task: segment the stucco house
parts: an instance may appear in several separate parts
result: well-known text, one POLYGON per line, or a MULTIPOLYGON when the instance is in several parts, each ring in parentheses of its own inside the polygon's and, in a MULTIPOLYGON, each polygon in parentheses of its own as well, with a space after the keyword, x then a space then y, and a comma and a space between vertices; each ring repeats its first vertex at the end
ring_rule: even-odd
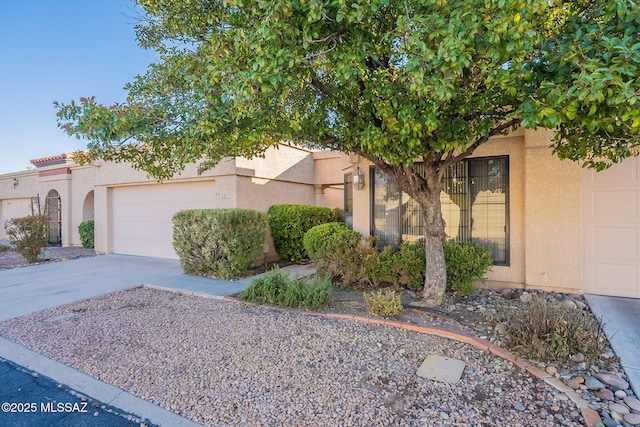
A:
MULTIPOLYGON (((2 223, 11 218, 42 212, 50 217, 50 241, 51 245, 80 246, 78 225, 85 220, 95 220, 95 250, 99 253, 114 253, 169 258, 178 258, 172 246, 172 217, 179 210, 197 208, 246 208, 265 211, 273 204, 294 203, 343 208, 342 170, 344 159, 338 152, 314 152, 281 143, 278 148, 268 150, 262 159, 226 158, 210 171, 198 176, 196 166, 192 165, 175 178, 162 182, 148 177, 146 173, 134 170, 128 163, 99 162, 86 166, 79 166, 66 154, 31 160, 36 169, 0 175, 0 219, 2 223)), ((272 241, 265 248, 265 256, 268 260, 276 256, 272 241)), ((0 239, 6 238, 4 227, 0 227, 0 239)))
MULTIPOLYGON (((495 137, 477 149, 471 157, 451 168, 445 178, 445 190, 441 195, 442 208, 448 237, 478 242, 493 249, 494 266, 488 274, 488 286, 500 288, 516 286, 574 293, 587 293, 640 298, 640 161, 635 157, 601 172, 583 168, 575 162, 558 160, 549 148, 553 132, 520 129, 507 136, 495 137)), ((354 182, 354 175, 361 175, 359 188, 345 186, 345 216, 355 230, 365 235, 377 235, 387 244, 422 237, 421 213, 409 196, 399 191, 394 181, 363 159, 351 155, 353 165, 345 172, 345 182, 354 182)))
MULTIPOLYGON (((173 179, 160 183, 125 164, 98 162, 89 166, 77 166, 66 154, 34 160, 35 170, 0 175, 0 218, 3 222, 10 218, 29 214, 46 203, 52 231, 51 242, 65 245, 79 245, 78 224, 84 220, 95 219, 95 251, 172 258, 177 257, 171 246, 171 217, 179 210, 191 208, 247 208, 266 210, 271 204, 298 203, 344 209, 346 222, 363 235, 376 235, 389 245, 422 236, 421 214, 415 203, 397 188, 394 182, 361 157, 330 152, 315 152, 281 143, 280 148, 267 151, 264 157, 255 159, 229 158, 200 177, 192 166, 173 179)), ((534 288, 577 293, 589 293, 640 298, 640 164, 638 159, 629 159, 601 173, 582 168, 574 162, 558 160, 549 149, 552 132, 520 129, 508 136, 496 137, 477 149, 474 155, 448 170, 441 199, 448 237, 478 242, 492 248, 495 264, 488 276, 488 286, 534 288)), ((275 256, 271 243, 265 249, 265 257, 275 256)), ((0 228, 0 239, 6 237, 0 228)))

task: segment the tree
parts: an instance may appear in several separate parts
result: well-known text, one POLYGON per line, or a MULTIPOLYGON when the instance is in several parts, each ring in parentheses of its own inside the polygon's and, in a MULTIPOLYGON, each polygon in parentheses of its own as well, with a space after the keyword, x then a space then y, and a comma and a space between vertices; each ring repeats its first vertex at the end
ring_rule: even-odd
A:
POLYGON ((600 169, 635 154, 639 143, 640 109, 636 103, 640 92, 640 9, 634 1, 398 0, 244 0, 176 2, 172 0, 137 0, 143 11, 141 24, 136 27, 139 44, 159 51, 161 60, 127 86, 128 102, 104 107, 92 97, 57 105, 59 124, 67 133, 89 140, 86 161, 97 158, 128 162, 158 178, 169 178, 187 163, 202 161, 201 169, 209 168, 225 156, 257 156, 281 140, 359 154, 396 179, 402 189, 418 202, 424 212, 427 267, 423 299, 425 305, 439 305, 445 289, 446 273, 442 247, 445 232, 440 203, 443 176, 448 166, 467 157, 492 136, 508 133, 517 127, 557 129, 554 148, 557 155, 600 169), (424 163, 424 173, 419 173, 418 163, 424 163))

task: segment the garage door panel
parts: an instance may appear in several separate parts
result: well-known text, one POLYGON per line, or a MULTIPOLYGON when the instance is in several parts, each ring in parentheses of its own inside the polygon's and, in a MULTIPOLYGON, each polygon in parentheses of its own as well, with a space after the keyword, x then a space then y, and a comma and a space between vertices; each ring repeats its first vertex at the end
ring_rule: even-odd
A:
POLYGON ((593 226, 592 230, 587 241, 588 254, 595 259, 626 259, 635 261, 638 257, 638 230, 632 227, 603 227, 593 226))
POLYGON ((166 258, 178 258, 172 246, 172 219, 174 214, 181 210, 203 208, 215 208, 215 186, 212 180, 207 182, 159 184, 114 188, 112 194, 113 253, 117 253, 166 258))
POLYGON ((632 264, 592 263, 590 267, 589 278, 589 282, 586 291, 592 293, 602 293, 602 289, 606 290, 606 295, 630 297, 636 297, 639 295, 638 282, 638 265, 632 264))
POLYGON ((596 294, 640 298, 640 210, 638 206, 640 199, 640 186, 638 172, 640 164, 639 159, 633 158, 616 165, 603 172, 586 171, 585 180, 585 291, 596 294))
POLYGON ((594 170, 589 170, 588 183, 591 187, 611 187, 615 188, 619 186, 620 182, 633 183, 638 181, 638 163, 632 160, 629 160, 618 164, 611 168, 598 172, 594 170))
POLYGON ((638 197, 637 190, 633 189, 623 190, 594 191, 592 194, 590 208, 588 212, 587 221, 591 220, 600 223, 617 224, 621 222, 634 222, 638 221, 638 197))

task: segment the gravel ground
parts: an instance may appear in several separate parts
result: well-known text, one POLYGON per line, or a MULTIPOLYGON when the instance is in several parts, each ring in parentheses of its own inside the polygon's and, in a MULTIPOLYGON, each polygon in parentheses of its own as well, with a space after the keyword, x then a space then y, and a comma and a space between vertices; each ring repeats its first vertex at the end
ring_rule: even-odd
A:
MULTIPOLYGON (((93 249, 89 249, 82 247, 50 247, 51 259, 44 262, 53 262, 64 261, 81 257, 94 256, 96 255, 93 249)), ((8 242, 4 241, 0 241, 0 270, 2 270, 28 266, 28 262, 20 255, 12 250, 4 250, 8 242)))
POLYGON ((140 288, 116 293, 47 310, 0 323, 0 334, 34 350, 207 426, 373 426, 569 426, 584 425, 578 410, 565 396, 506 361, 459 342, 389 327, 321 317, 311 314, 194 297, 156 290, 140 288), (430 353, 465 361, 466 368, 460 381, 454 385, 418 378, 414 373, 430 353), (52 316, 74 314, 52 322, 42 322, 52 316))

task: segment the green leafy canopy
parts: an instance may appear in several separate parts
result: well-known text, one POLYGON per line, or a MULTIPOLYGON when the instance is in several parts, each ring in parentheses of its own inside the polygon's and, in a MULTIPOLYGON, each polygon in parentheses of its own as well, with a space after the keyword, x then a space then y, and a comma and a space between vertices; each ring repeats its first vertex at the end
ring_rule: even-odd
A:
POLYGON ((487 0, 483 1, 308 0, 214 1, 137 0, 142 11, 141 24, 136 27, 139 44, 158 51, 162 59, 128 85, 128 99, 123 103, 103 107, 93 97, 57 104, 59 125, 68 133, 88 140, 88 157, 129 162, 159 178, 169 178, 189 163, 201 161, 203 170, 226 156, 257 156, 281 140, 361 154, 383 168, 409 167, 418 158, 439 170, 468 155, 491 136, 505 133, 518 126, 559 129, 554 144, 557 155, 600 168, 634 154, 639 142, 640 10, 634 1, 487 0))

